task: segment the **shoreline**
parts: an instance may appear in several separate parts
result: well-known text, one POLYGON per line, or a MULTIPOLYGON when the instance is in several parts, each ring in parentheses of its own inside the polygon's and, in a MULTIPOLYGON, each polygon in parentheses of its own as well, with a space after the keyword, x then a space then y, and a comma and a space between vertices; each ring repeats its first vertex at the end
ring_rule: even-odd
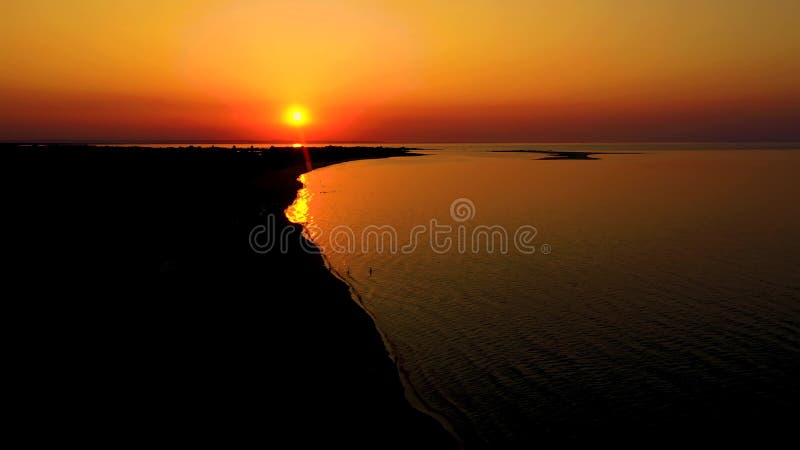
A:
MULTIPOLYGON (((15 238, 9 256, 19 270, 12 277, 28 294, 43 300, 24 309, 19 326, 33 337, 20 350, 31 381, 41 387, 33 398, 63 418, 57 431, 78 440, 93 436, 98 427, 125 441, 149 442, 166 432, 170 440, 229 443, 238 439, 277 442, 288 439, 303 444, 342 444, 358 448, 381 446, 404 448, 415 445, 454 448, 458 445, 438 421, 414 407, 406 398, 404 383, 371 316, 350 296, 350 288, 327 269, 324 259, 302 251, 299 239, 291 239, 288 252, 258 255, 248 247, 248 231, 272 213, 280 225, 291 225, 282 213, 296 196, 299 175, 307 171, 301 152, 287 148, 260 151, 112 148, 78 146, 2 147, 8 179, 18 194, 11 203, 11 234, 15 238), (77 415, 69 406, 85 405, 77 415)), ((412 149, 356 147, 309 148, 315 168, 351 160, 408 155, 412 149)))
MULTIPOLYGON (((302 237, 318 250, 321 261, 325 268, 337 279, 347 287, 352 301, 368 316, 376 334, 380 337, 386 352, 386 356, 392 363, 395 368, 397 376, 403 388, 403 393, 410 406, 420 413, 428 416, 433 419, 452 437, 459 448, 463 448, 464 443, 446 417, 425 403, 411 383, 391 342, 379 327, 371 311, 366 307, 357 291, 330 263, 324 252, 306 233, 307 229, 303 224, 295 224, 303 228, 302 237)), ((311 171, 332 165, 361 160, 366 158, 360 158, 317 165, 311 171)), ((416 153, 405 153, 401 155, 390 155, 384 157, 413 156, 424 156, 416 153)), ((402 147, 402 149, 410 152, 423 149, 402 147)), ((300 181, 298 175, 301 190, 307 187, 300 181)), ((375 147, 381 149, 387 147, 375 147)))
MULTIPOLYGON (((454 427, 445 416, 426 404, 411 383, 391 342, 377 324, 374 316, 364 304, 358 292, 330 263, 324 252, 306 233, 307 229, 303 224, 295 224, 303 228, 302 237, 311 245, 319 250, 319 255, 323 265, 334 277, 347 286, 351 299, 369 318, 375 332, 380 338, 386 351, 386 356, 394 365, 398 379, 403 387, 404 396, 411 407, 435 420, 442 428, 446 432, 452 437, 459 448, 463 448, 464 442, 457 433, 454 427)), ((403 147, 400 149, 410 152, 399 155, 390 155, 384 157, 413 156, 423 156, 422 154, 410 153, 414 151, 424 149, 403 147)), ((332 165, 370 158, 360 158, 323 164, 313 167, 311 171, 332 165)), ((298 178, 300 189, 307 188, 298 178)), ((380 149, 390 148, 392 147, 374 147, 380 149)), ((303 172, 301 175, 310 172, 303 172)))
MULTIPOLYGON (((350 282, 337 270, 331 265, 328 258, 324 252, 307 234, 305 224, 297 224, 303 228, 303 238, 310 242, 315 248, 320 249, 319 254, 326 269, 342 283, 347 286, 352 301, 368 316, 376 332, 380 337, 388 357, 393 363, 399 380, 402 384, 405 398, 414 409, 432 418, 452 437, 459 448, 464 448, 465 442, 458 433, 455 426, 451 423, 447 417, 426 403, 411 382, 407 373, 403 367, 399 356, 395 350, 394 345, 380 328, 372 312, 367 308, 358 292, 350 282)), ((306 188, 304 184, 298 180, 301 189, 306 188)), ((407 156, 424 156, 411 153, 407 156)), ((421 150, 416 148, 411 150, 421 150)), ((314 169, 325 167, 321 166, 314 169)))
POLYGON ((426 403, 419 394, 409 379, 408 374, 403 367, 399 356, 395 350, 393 344, 378 326, 374 315, 365 305, 359 293, 331 264, 323 252, 320 253, 326 268, 338 279, 343 283, 347 285, 352 299, 370 318, 376 331, 379 335, 384 345, 388 356, 394 364, 399 379, 404 389, 404 394, 406 399, 413 408, 437 421, 446 432, 450 434, 457 443, 460 448, 463 448, 464 442, 455 430, 455 428, 445 416, 437 411, 426 403))

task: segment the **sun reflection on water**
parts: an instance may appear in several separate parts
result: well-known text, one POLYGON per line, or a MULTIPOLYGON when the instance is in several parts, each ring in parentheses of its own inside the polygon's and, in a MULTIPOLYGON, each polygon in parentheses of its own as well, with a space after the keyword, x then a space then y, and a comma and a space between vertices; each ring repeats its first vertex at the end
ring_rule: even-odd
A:
POLYGON ((303 188, 299 190, 297 196, 292 204, 284 211, 287 218, 290 222, 298 224, 305 224, 309 222, 311 218, 309 212, 309 204, 312 194, 306 186, 307 179, 305 173, 297 179, 303 184, 303 188))

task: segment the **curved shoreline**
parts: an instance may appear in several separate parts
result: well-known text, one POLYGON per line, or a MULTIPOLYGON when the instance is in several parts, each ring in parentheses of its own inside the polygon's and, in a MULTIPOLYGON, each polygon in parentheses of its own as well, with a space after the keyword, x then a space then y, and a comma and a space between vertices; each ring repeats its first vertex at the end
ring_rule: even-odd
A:
MULTIPOLYGON (((401 359, 395 350, 392 342, 380 328, 374 315, 366 306, 357 290, 339 271, 334 268, 324 250, 311 237, 305 224, 299 224, 303 229, 302 236, 318 249, 324 266, 332 275, 347 287, 352 301, 368 316, 375 331, 380 338, 389 360, 393 363, 398 378, 403 388, 404 396, 411 407, 423 414, 435 420, 457 443, 459 448, 463 448, 464 442, 458 434, 450 421, 442 414, 426 403, 410 381, 409 376, 403 367, 401 359)), ((307 187, 298 176, 297 181, 302 185, 297 191, 298 195, 295 199, 299 198, 300 192, 307 187)), ((343 164, 351 161, 343 161, 335 164, 343 164)), ((301 176, 314 171, 304 172, 301 176)), ((328 166, 324 165, 315 169, 328 166)))
POLYGON ((389 357, 394 364, 400 381, 404 389, 404 394, 410 405, 420 412, 429 416, 437 421, 442 427, 446 431, 458 442, 459 446, 463 448, 464 442, 455 430, 455 428, 447 418, 425 402, 414 387, 409 378, 408 374, 403 367, 399 356, 394 349, 394 345, 380 328, 373 313, 367 308, 358 292, 337 270, 333 268, 323 250, 320 254, 324 262, 326 268, 337 278, 342 282, 347 285, 352 299, 370 318, 376 331, 380 336, 389 357))

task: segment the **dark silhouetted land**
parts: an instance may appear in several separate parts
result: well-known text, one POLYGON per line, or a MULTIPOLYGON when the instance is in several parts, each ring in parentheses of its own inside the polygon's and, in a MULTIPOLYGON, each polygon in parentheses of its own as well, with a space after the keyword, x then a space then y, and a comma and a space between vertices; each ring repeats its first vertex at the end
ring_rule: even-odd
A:
MULTIPOLYGON (((12 335, 13 369, 27 387, 16 386, 29 398, 30 411, 17 411, 59 425, 48 432, 67 442, 79 439, 84 443, 243 444, 304 446, 326 444, 348 447, 454 447, 455 442, 436 421, 412 408, 404 397, 398 375, 369 316, 351 300, 347 287, 327 271, 320 256, 302 252, 299 226, 289 224, 283 214, 300 185, 296 178, 306 170, 302 151, 285 147, 265 150, 206 148, 162 148, 4 145, 0 150, 6 194, 6 260, 15 313, 12 335), (286 253, 255 254, 247 244, 251 228, 264 223, 273 214, 278 228, 295 227, 286 253)), ((410 155, 409 148, 327 147, 308 150, 314 167, 355 159, 410 155)))
POLYGON ((546 155, 548 156, 536 159, 540 160, 598 160, 599 158, 592 156, 595 155, 622 154, 640 154, 642 153, 630 152, 593 152, 571 151, 558 151, 536 150, 495 150, 492 152, 501 153, 534 153, 546 155))

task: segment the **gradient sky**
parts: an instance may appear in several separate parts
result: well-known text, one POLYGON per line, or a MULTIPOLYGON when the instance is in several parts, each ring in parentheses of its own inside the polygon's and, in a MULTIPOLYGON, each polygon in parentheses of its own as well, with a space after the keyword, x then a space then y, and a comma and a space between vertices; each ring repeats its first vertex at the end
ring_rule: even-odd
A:
POLYGON ((281 123, 286 106, 301 103, 313 114, 304 136, 311 141, 674 141, 705 140, 800 140, 800 0, 586 0, 582 1, 490 0, 435 1, 397 0, 286 1, 4 0, 0 17, 0 140, 181 141, 234 140, 298 140, 298 131, 281 123))

